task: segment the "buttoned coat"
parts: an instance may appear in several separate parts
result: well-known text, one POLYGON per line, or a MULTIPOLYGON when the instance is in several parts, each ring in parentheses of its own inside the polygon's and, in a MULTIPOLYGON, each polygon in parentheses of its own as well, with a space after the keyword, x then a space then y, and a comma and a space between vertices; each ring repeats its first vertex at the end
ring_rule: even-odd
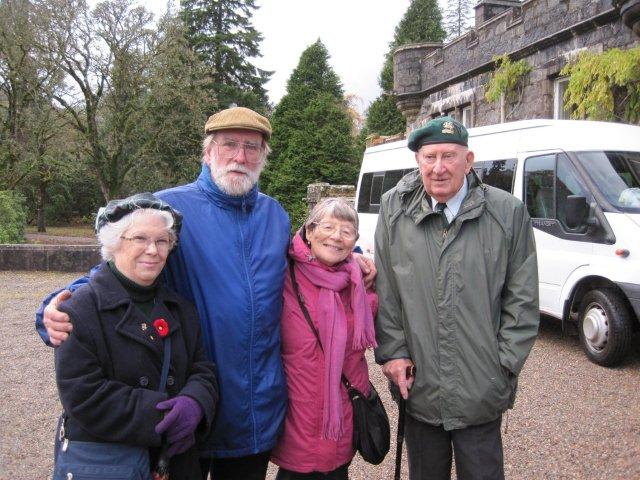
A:
MULTIPOLYGON (((80 441, 115 442, 139 446, 160 447, 161 439, 154 429, 164 414, 156 409, 156 403, 177 395, 187 395, 196 400, 201 407, 204 415, 196 433, 203 435, 208 431, 212 423, 218 396, 214 363, 206 360, 201 342, 199 321, 194 306, 164 286, 159 287, 151 316, 147 317, 135 305, 126 291, 104 262, 86 284, 78 289, 70 299, 60 305, 60 310, 69 314, 74 327, 69 339, 55 350, 56 376, 61 402, 67 415, 66 428, 67 439, 80 441), (166 392, 159 392, 164 342, 151 323, 161 317, 168 323, 171 340, 171 359, 166 392)), ((173 458, 170 465, 172 479, 200 478, 197 451, 195 447, 173 458)))

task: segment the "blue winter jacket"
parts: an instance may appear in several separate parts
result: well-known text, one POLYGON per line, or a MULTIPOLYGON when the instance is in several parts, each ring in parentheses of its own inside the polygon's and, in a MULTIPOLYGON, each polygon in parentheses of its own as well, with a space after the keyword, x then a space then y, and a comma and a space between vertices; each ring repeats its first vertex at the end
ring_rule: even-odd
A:
MULTIPOLYGON (((183 224, 177 249, 170 256, 164 271, 167 285, 194 302, 199 313, 205 350, 208 358, 217 364, 220 396, 211 437, 201 449, 204 457, 237 457, 268 451, 274 446, 281 430, 286 410, 286 389, 280 354, 280 321, 283 285, 290 226, 287 214, 277 201, 259 192, 256 186, 244 197, 233 197, 225 194, 212 182, 209 167, 204 164, 200 176, 194 183, 161 191, 156 194, 183 214, 183 224)), ((36 322, 37 330, 47 343, 48 339, 42 321, 42 311, 51 295, 37 314, 36 322)), ((85 282, 80 279, 74 286, 85 282)))

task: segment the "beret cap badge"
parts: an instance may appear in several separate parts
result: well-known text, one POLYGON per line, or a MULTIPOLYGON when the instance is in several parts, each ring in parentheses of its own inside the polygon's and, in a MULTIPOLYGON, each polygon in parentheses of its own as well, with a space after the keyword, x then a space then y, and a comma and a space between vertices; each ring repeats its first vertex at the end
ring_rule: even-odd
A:
POLYGON ((468 146, 468 133, 464 125, 449 116, 442 116, 430 120, 426 123, 413 131, 408 138, 407 147, 416 153, 423 145, 449 143, 458 144, 464 146, 468 146))
POLYGON ((451 122, 447 121, 443 123, 442 133, 445 134, 455 134, 456 132, 454 124, 451 122))

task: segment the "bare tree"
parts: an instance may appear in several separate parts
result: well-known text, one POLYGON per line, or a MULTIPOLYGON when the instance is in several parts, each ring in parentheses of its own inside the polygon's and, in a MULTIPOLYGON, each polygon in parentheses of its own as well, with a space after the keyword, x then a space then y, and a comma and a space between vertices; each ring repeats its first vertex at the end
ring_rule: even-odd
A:
POLYGON ((111 0, 99 3, 92 12, 84 0, 55 0, 46 2, 51 19, 51 23, 47 40, 42 46, 52 58, 59 58, 62 70, 68 75, 69 81, 65 89, 59 91, 53 96, 57 103, 66 110, 73 120, 73 124, 85 141, 85 153, 98 181, 104 199, 109 200, 119 195, 126 175, 133 168, 140 156, 140 145, 137 128, 141 113, 140 104, 145 88, 147 66, 151 57, 150 46, 154 32, 148 27, 154 16, 142 7, 135 7, 132 0, 111 0))
POLYGON ((477 2, 474 0, 447 0, 447 4, 444 11, 443 19, 443 23, 448 36, 448 40, 458 37, 467 31, 471 26, 473 15, 473 7, 477 2))

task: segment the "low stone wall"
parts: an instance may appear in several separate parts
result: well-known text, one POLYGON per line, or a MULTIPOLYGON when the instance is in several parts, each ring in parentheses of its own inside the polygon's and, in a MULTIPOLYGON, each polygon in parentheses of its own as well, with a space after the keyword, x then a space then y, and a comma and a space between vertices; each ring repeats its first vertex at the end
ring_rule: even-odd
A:
POLYGON ((343 198, 353 206, 355 203, 355 199, 356 187, 352 185, 332 185, 328 183, 316 183, 307 185, 307 196, 308 210, 310 211, 321 201, 327 198, 343 198))
POLYGON ((98 246, 92 245, 48 245, 26 244, 16 245, 0 244, 0 271, 13 270, 46 271, 75 272, 86 272, 93 266, 99 263, 101 259, 98 246))

